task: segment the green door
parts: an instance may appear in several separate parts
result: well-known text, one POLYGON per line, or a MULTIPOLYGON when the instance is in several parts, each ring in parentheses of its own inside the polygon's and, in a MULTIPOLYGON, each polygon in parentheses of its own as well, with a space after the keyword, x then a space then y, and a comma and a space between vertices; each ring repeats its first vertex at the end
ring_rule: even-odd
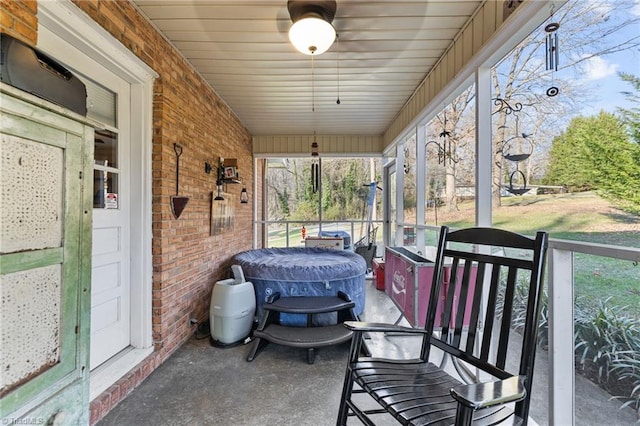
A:
POLYGON ((0 328, 1 335, 0 352, 0 418, 18 423, 49 424, 88 423, 88 350, 91 235, 93 130, 83 118, 64 109, 3 84, 0 88, 0 156, 0 291, 1 295, 0 328))

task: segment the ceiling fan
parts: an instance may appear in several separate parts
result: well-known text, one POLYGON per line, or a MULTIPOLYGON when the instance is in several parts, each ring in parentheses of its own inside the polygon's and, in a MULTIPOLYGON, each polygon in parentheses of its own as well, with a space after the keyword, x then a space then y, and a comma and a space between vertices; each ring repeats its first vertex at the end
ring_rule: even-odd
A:
POLYGON ((308 55, 318 55, 323 53, 328 50, 336 39, 336 32, 332 24, 337 8, 336 0, 316 0, 312 1, 296 0, 288 0, 287 7, 291 20, 293 24, 289 30, 289 39, 296 49, 302 53, 308 55))

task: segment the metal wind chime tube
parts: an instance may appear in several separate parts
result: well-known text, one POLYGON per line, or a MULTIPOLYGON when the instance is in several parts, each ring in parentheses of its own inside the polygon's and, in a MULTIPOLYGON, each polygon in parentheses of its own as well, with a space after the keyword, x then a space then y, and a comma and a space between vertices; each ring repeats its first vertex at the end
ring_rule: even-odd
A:
POLYGON ((319 183, 320 175, 318 145, 314 131, 314 139, 311 146, 312 150, 311 154, 312 158, 311 169, 311 175, 312 193, 317 193, 319 188, 319 183))
MULTIPOLYGON (((556 22, 551 22, 545 26, 546 38, 545 42, 546 70, 552 72, 552 85, 546 92, 547 96, 553 97, 559 94, 559 88, 554 84, 554 71, 558 71, 559 57, 559 42, 557 30, 560 28, 560 24, 556 22)), ((551 17, 553 17, 554 7, 552 4, 551 11, 551 17)))
POLYGON ((555 23, 551 23, 544 28, 547 33, 546 42, 546 70, 550 70, 557 71, 558 69, 559 56, 558 41, 558 35, 556 31, 560 24, 555 23))

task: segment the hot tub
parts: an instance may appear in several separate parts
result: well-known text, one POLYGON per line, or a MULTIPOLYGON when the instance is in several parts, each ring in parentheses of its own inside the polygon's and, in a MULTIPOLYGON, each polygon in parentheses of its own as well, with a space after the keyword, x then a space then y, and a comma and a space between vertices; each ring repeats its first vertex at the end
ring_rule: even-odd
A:
MULTIPOLYGON (((253 283, 256 295, 256 312, 258 320, 262 317, 264 304, 269 296, 277 292, 283 297, 306 296, 335 296, 340 291, 347 293, 355 304, 355 312, 358 316, 363 312, 365 301, 365 286, 366 263, 363 257, 350 251, 319 248, 271 248, 245 251, 234 256, 233 262, 242 267, 246 280, 253 283)), ((281 314, 281 323, 289 325, 303 325, 307 322, 305 316, 292 314, 281 314)), ((318 326, 332 323, 330 315, 325 316, 317 315, 318 326)))

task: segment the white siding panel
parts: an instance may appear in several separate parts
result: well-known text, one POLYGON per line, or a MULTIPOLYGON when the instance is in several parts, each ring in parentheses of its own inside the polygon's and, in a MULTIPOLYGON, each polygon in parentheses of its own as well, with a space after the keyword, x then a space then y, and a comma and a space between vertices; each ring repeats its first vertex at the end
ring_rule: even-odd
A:
POLYGON ((464 31, 461 39, 463 48, 462 51, 462 66, 469 61, 472 55, 473 49, 473 25, 469 25, 464 31))
MULTIPOLYGON (((315 138, 319 146, 319 152, 321 156, 336 154, 342 155, 361 154, 381 154, 382 146, 382 137, 374 135, 369 136, 353 135, 319 135, 315 138)), ((255 136, 253 139, 253 151, 254 155, 276 156, 305 156, 310 155, 313 139, 313 135, 289 135, 285 136, 255 136)))
POLYGON ((424 87, 428 88, 423 95, 421 87, 411 100, 403 108, 384 134, 384 143, 385 147, 394 141, 411 122, 438 94, 471 60, 472 58, 495 33, 502 23, 502 3, 490 0, 484 3, 448 49, 440 61, 425 78, 424 87))
POLYGON ((472 52, 477 52, 481 47, 483 43, 482 37, 483 35, 484 21, 484 17, 480 12, 475 18, 472 23, 473 33, 473 41, 472 52))
POLYGON ((491 36, 495 32, 497 21, 497 2, 489 1, 484 4, 483 7, 484 23, 483 30, 484 28, 482 42, 485 43, 491 36))
POLYGON ((462 68, 463 64, 463 60, 464 42, 463 37, 460 37, 455 45, 454 56, 455 60, 454 61, 454 69, 456 75, 462 68))

